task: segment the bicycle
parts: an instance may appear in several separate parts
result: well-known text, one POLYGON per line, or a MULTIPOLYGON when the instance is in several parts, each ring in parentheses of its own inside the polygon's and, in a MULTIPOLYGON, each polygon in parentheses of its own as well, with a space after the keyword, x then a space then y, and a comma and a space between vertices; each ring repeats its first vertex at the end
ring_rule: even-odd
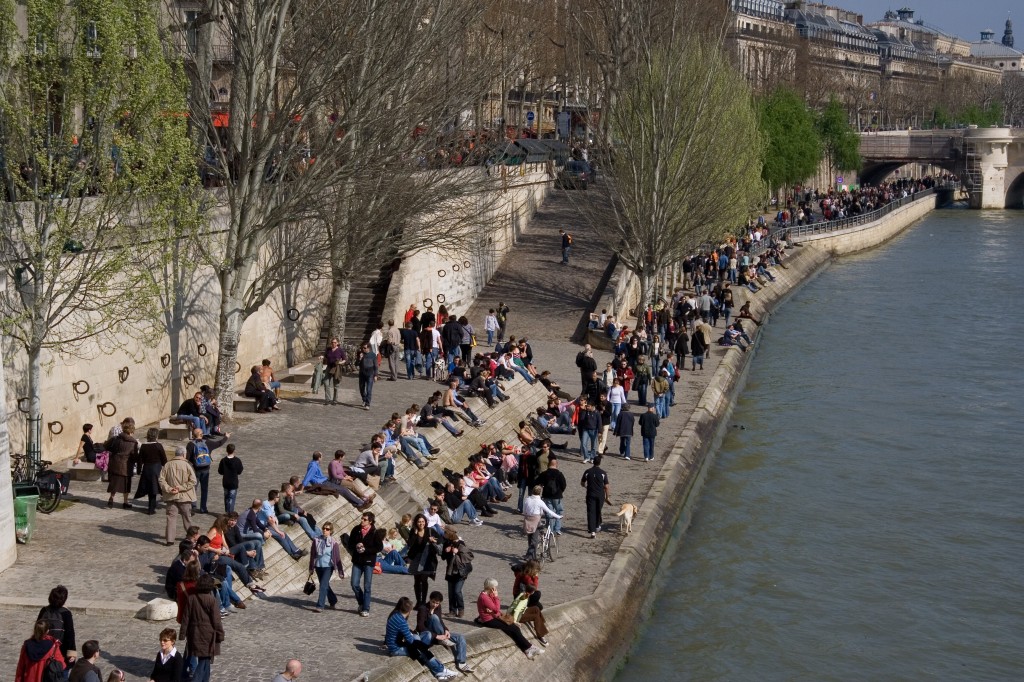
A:
POLYGON ((56 510, 68 488, 68 481, 67 474, 57 472, 51 469, 52 462, 43 459, 34 464, 26 455, 14 453, 11 457, 12 463, 11 468, 12 482, 17 483, 34 483, 39 491, 37 506, 38 511, 49 514, 56 510))
POLYGON ((556 561, 557 555, 557 539, 552 527, 552 522, 546 518, 544 523, 545 529, 538 554, 538 558, 543 561, 545 559, 550 562, 556 561))

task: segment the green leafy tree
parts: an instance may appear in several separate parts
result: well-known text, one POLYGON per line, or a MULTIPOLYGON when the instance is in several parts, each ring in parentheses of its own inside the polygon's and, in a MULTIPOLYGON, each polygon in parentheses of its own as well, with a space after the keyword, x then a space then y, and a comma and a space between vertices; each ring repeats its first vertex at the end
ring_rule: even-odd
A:
POLYGON ((802 182, 817 171, 822 157, 822 145, 813 114, 799 95, 789 88, 779 87, 761 100, 758 106, 758 119, 760 130, 766 141, 764 149, 762 177, 769 188, 774 189, 802 182))
POLYGON ((719 40, 679 28, 657 42, 641 44, 638 61, 624 81, 617 107, 612 112, 612 133, 617 145, 603 172, 609 186, 610 201, 598 204, 607 207, 594 223, 603 240, 617 252, 623 264, 639 278, 643 303, 654 299, 657 274, 710 240, 720 239, 744 222, 750 210, 764 194, 761 179, 761 140, 751 94, 743 78, 730 66, 719 40))
POLYGON ((182 188, 194 174, 184 112, 184 81, 166 60, 158 37, 155 6, 147 0, 32 0, 24 4, 0 0, 0 246, 9 285, 0 296, 0 319, 4 333, 21 345, 28 359, 28 452, 39 456, 40 388, 44 351, 55 357, 80 357, 124 347, 126 340, 152 334, 155 311, 153 281, 143 272, 163 250, 175 214, 183 215, 182 188))
POLYGON ((860 138, 855 129, 850 125, 846 111, 838 99, 832 97, 826 107, 817 118, 816 127, 820 136, 826 159, 831 169, 842 171, 855 171, 860 169, 861 159, 859 152, 860 138))

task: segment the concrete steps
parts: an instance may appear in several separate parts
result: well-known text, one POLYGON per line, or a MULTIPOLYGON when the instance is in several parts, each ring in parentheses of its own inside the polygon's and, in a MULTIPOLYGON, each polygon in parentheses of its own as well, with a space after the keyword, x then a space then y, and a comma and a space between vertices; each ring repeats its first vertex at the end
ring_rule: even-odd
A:
MULTIPOLYGON (((519 421, 530 418, 538 406, 545 404, 547 392, 539 382, 531 386, 517 374, 515 379, 504 383, 510 399, 491 410, 481 399, 468 399, 471 409, 487 423, 476 429, 464 423, 465 435, 457 439, 442 427, 420 430, 432 444, 440 449, 436 459, 423 469, 418 469, 400 454, 396 460, 396 482, 381 487, 370 510, 376 515, 376 527, 390 529, 406 513, 418 513, 433 495, 432 481, 444 482, 443 468, 461 471, 468 465, 469 457, 479 451, 480 444, 506 438, 517 430, 519 421)), ((264 546, 265 565, 270 577, 262 583, 269 596, 300 591, 308 577, 308 557, 295 561, 284 551, 276 540, 270 539, 264 546)), ((335 525, 337 537, 349 532, 358 524, 362 513, 342 498, 304 494, 299 496, 299 503, 314 516, 319 526, 329 520, 335 525)), ((299 548, 308 550, 312 543, 299 526, 283 526, 284 530, 299 548)), ((244 600, 252 596, 247 589, 235 585, 235 590, 244 600)), ((351 562, 347 552, 342 552, 343 562, 348 572, 351 562)))

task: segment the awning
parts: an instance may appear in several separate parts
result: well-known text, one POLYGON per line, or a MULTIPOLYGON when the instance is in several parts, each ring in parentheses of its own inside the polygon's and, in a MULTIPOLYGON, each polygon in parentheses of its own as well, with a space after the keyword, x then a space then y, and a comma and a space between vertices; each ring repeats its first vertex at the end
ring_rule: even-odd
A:
POLYGON ((224 128, 229 126, 229 113, 225 112, 211 112, 212 120, 214 127, 220 127, 224 128))

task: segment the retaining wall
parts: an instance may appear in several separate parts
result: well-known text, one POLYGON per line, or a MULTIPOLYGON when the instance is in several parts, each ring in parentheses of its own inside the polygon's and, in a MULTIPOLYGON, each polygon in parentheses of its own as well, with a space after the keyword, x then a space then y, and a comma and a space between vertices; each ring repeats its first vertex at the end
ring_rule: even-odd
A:
MULTIPOLYGON (((705 477, 728 416, 741 389, 753 354, 727 353, 694 410, 640 507, 644 511, 633 523, 633 532, 625 538, 593 595, 544 609, 548 624, 557 640, 544 656, 531 663, 525 661, 517 648, 499 631, 478 629, 466 635, 476 679, 498 680, 513 672, 518 680, 569 682, 610 678, 628 653, 635 627, 649 605, 650 589, 662 556, 674 535, 683 531, 689 522, 687 515, 705 477)), ((754 296, 737 287, 738 307, 749 296, 755 317, 764 318, 803 284, 825 268, 833 257, 874 247, 895 236, 935 208, 934 200, 922 200, 896 210, 876 222, 811 239, 805 238, 801 246, 790 249, 786 269, 774 268, 777 281, 754 296)), ((432 678, 423 666, 408 659, 398 659, 361 676, 357 680, 380 682, 428 681, 432 678)))

